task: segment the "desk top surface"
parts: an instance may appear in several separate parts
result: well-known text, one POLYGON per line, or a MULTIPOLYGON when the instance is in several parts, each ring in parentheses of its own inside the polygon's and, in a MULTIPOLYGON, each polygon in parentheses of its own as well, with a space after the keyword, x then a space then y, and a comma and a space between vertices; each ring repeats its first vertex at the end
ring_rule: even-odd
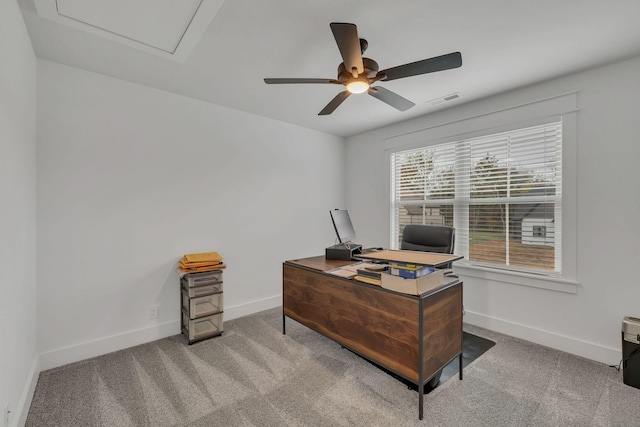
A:
POLYGON ((322 271, 327 271, 336 268, 352 264, 358 261, 348 260, 328 260, 324 255, 318 256, 306 258, 289 260, 285 263, 297 265, 315 270, 322 271))
POLYGON ((416 251, 400 250, 384 250, 382 251, 375 251, 358 255, 358 258, 366 260, 386 261, 391 262, 397 262, 422 265, 437 267, 445 265, 449 263, 464 258, 458 255, 416 251))
MULTIPOLYGON (((363 261, 351 260, 327 260, 323 254, 322 256, 318 256, 291 260, 285 261, 284 264, 292 265, 318 271, 318 272, 325 273, 331 270, 363 261)), ((461 283, 457 276, 449 277, 445 276, 441 285, 437 286, 422 294, 418 295, 411 293, 398 292, 401 295, 413 298, 424 298, 435 293, 437 293, 455 284, 461 283)), ((338 279, 346 280, 359 285, 377 288, 381 288, 381 285, 374 285, 338 276, 332 276, 338 279)), ((383 288, 389 292, 397 292, 392 289, 383 288)), ((433 255, 441 255, 439 254, 427 253, 433 255)))
MULTIPOLYGON (((400 262, 438 267, 463 258, 462 256, 446 254, 425 252, 400 250, 385 250, 381 251, 375 251, 358 254, 356 257, 363 260, 400 262)), ((285 262, 320 271, 326 271, 358 262, 358 260, 330 260, 323 256, 312 257, 290 260, 285 262)))

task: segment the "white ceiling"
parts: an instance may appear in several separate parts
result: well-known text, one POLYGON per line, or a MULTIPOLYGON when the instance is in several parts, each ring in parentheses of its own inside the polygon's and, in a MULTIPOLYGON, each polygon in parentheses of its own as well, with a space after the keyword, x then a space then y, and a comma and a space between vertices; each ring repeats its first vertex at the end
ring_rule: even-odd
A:
MULTIPOLYGON (((210 5, 220 0, 202 0, 202 8, 208 5, 217 12, 190 54, 181 62, 168 59, 100 35, 39 16, 32 0, 19 0, 35 51, 38 57, 263 116, 342 136, 348 136, 522 86, 611 62, 640 55, 640 0, 413 0, 227 0, 218 8, 210 5), (366 94, 351 96, 330 116, 317 116, 318 112, 343 88, 335 85, 265 85, 263 77, 336 78, 337 67, 342 60, 329 26, 329 22, 348 22, 357 24, 360 37, 368 41, 369 47, 364 56, 374 59, 384 69, 456 51, 462 52, 462 68, 386 82, 377 83, 414 102, 416 106, 403 113, 366 94), (461 98, 433 106, 428 102, 458 92, 461 98)), ((83 16, 115 27, 119 32, 129 34, 150 34, 166 43, 171 43, 158 29, 184 29, 186 12, 170 13, 138 7, 142 17, 132 19, 132 8, 108 11, 100 9, 111 0, 74 2, 67 0, 67 5, 82 8, 83 16), (174 15, 178 21, 172 24, 157 21, 174 15)), ((172 1, 151 2, 153 8, 172 7, 172 1)), ((149 0, 112 1, 119 6, 149 0)), ((192 8, 199 0, 184 3, 192 8)))

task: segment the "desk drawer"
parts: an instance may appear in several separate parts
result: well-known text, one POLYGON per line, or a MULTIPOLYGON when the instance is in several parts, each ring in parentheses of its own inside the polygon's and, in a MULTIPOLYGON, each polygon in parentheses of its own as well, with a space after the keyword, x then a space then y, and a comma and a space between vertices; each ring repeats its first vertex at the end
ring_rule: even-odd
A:
POLYGON ((182 308, 189 313, 189 318, 194 319, 218 313, 223 311, 223 293, 217 293, 199 297, 189 298, 187 291, 183 288, 182 293, 182 308))
POLYGON ((185 334, 190 342, 222 334, 223 330, 223 313, 220 313, 191 320, 188 317, 187 313, 183 312, 182 314, 183 318, 183 327, 185 334))

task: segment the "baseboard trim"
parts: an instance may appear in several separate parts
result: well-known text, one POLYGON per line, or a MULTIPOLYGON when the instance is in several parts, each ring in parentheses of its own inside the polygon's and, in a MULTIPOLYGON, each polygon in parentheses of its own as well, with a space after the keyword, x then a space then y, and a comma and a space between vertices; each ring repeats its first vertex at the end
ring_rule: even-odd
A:
POLYGON ((273 308, 278 307, 282 305, 282 295, 275 295, 277 296, 270 297, 231 307, 224 309, 224 320, 230 320, 273 308))
POLYGON ((45 352, 40 354, 40 367, 42 371, 98 356, 159 339, 180 333, 180 325, 178 320, 174 320, 148 327, 96 339, 78 344, 45 352))
POLYGON ((15 412, 20 416, 11 418, 10 419, 9 427, 25 426, 30 407, 35 391, 39 377, 40 370, 40 359, 37 354, 32 364, 26 384, 15 412))
MULTIPOLYGON (((70 346, 49 351, 40 354, 39 372, 120 350, 180 333, 180 320, 176 319, 164 323, 97 339, 70 346)), ((282 302, 282 295, 274 296, 230 307, 224 309, 224 321, 230 320, 280 306, 282 302)))
POLYGON ((538 329, 497 318, 465 310, 464 322, 542 345, 592 360, 611 365, 615 364, 617 365, 621 357, 621 350, 607 347, 551 332, 538 329))

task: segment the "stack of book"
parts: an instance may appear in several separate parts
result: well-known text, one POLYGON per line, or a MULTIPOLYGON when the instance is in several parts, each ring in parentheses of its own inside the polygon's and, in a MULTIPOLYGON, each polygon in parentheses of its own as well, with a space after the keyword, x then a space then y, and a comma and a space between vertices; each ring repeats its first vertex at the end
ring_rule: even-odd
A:
POLYGON ((435 268, 427 266, 422 265, 399 262, 392 262, 389 266, 389 273, 393 275, 408 279, 416 279, 434 272, 435 268))
POLYGON ((188 273, 206 272, 207 271, 220 270, 226 268, 222 257, 216 252, 204 252, 206 253, 185 254, 182 259, 179 260, 179 268, 181 272, 188 273))

